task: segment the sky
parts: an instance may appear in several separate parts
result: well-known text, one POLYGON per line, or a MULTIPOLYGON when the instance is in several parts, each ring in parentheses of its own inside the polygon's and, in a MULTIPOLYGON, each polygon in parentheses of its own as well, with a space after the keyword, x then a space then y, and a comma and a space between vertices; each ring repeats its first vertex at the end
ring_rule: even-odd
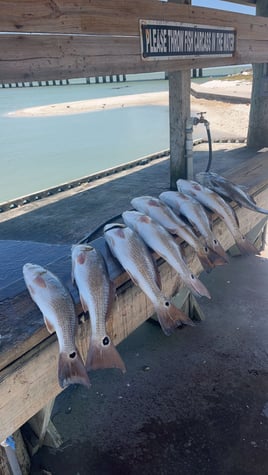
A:
POLYGON ((192 5, 197 6, 220 9, 223 10, 227 10, 240 13, 255 15, 255 7, 249 7, 231 2, 219 0, 192 0, 192 5))

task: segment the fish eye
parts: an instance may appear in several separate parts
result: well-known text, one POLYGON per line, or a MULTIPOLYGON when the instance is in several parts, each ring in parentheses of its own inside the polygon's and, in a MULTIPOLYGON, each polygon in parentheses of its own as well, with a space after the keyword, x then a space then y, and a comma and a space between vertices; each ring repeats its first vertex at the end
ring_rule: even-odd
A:
POLYGON ((76 357, 76 352, 75 351, 71 353, 70 352, 69 356, 72 360, 73 359, 76 357))
POLYGON ((194 280, 195 278, 195 277, 192 273, 191 275, 191 279, 194 280))
POLYGON ((103 338, 102 342, 104 346, 107 346, 110 342, 109 338, 107 336, 103 338))
POLYGON ((166 305, 164 306, 168 308, 170 306, 170 302, 168 301, 166 301, 164 305, 166 305))

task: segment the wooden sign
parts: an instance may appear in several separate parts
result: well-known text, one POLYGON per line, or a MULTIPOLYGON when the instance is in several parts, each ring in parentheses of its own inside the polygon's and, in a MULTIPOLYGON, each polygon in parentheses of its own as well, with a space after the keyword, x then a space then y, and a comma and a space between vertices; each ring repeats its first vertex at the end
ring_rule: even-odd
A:
POLYGON ((229 57, 235 53, 235 43, 236 33, 234 28, 223 27, 219 28, 211 26, 195 25, 186 23, 166 22, 142 20, 140 21, 141 49, 142 58, 147 60, 158 59, 173 59, 195 57, 201 56, 204 57, 212 56, 216 57, 220 56, 229 57))

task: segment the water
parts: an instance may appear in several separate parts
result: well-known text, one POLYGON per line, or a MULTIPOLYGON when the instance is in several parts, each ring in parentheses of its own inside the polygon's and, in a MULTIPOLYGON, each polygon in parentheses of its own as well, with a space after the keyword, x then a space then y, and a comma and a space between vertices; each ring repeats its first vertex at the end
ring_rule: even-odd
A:
MULTIPOLYGON (((104 97, 164 91, 168 91, 168 81, 151 79, 142 81, 133 80, 122 83, 58 86, 23 88, 0 88, 0 151, 1 174, 0 179, 0 202, 28 194, 111 167, 118 165, 161 150, 169 148, 169 114, 167 106, 144 106, 85 113, 67 116, 32 118, 22 118, 6 117, 7 113, 23 108, 71 101, 77 101, 104 97)), ((137 79, 133 76, 128 79, 137 79)))

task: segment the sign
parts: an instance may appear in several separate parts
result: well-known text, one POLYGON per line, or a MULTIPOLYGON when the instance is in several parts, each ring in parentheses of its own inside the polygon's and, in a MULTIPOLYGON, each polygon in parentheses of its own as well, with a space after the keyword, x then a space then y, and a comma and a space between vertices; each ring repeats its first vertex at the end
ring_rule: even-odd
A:
POLYGON ((235 45, 236 33, 234 28, 220 27, 220 28, 202 25, 197 25, 182 23, 140 20, 141 53, 144 60, 172 59, 200 57, 223 56, 225 57, 234 55, 235 50, 235 45))

